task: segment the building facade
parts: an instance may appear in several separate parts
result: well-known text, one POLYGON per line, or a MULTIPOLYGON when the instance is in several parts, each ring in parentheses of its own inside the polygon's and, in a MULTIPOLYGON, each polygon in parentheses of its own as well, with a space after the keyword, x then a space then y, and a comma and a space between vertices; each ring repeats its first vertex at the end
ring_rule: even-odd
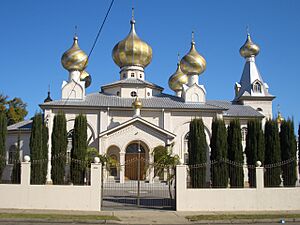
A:
MULTIPOLYGON (((233 118, 240 118, 243 137, 245 138, 247 121, 254 118, 260 118, 263 122, 268 118, 272 118, 272 101, 275 97, 269 93, 269 87, 263 80, 255 63, 256 56, 259 52, 259 46, 253 43, 249 33, 244 45, 240 49, 241 56, 245 58, 245 65, 240 81, 235 84, 235 98, 231 101, 207 100, 205 86, 199 83, 199 75, 205 71, 206 63, 204 57, 199 54, 193 36, 192 38, 190 50, 177 64, 177 70, 169 77, 169 86, 174 91, 173 95, 165 94, 162 87, 147 81, 146 67, 151 63, 152 55, 152 48, 139 38, 135 30, 135 21, 133 17, 130 22, 131 30, 125 38, 115 45, 112 52, 113 60, 120 69, 119 79, 112 83, 102 86, 100 92, 86 94, 86 90, 91 82, 91 77, 86 71, 88 57, 78 45, 78 37, 75 36, 72 47, 64 53, 61 60, 64 68, 70 73, 67 81, 63 81, 60 100, 52 100, 49 95, 44 103, 40 105, 44 113, 45 121, 49 129, 48 156, 48 168, 47 181, 51 183, 51 137, 54 116, 61 110, 65 113, 67 121, 67 129, 71 137, 76 115, 81 113, 86 115, 88 124, 88 145, 97 149, 100 154, 106 154, 117 160, 123 169, 107 175, 123 183, 127 179, 136 179, 135 175, 127 173, 126 162, 136 156, 139 151, 146 163, 152 163, 154 160, 152 152, 156 146, 172 146, 173 153, 179 156, 181 163, 185 163, 188 154, 187 143, 190 121, 194 118, 202 118, 204 123, 207 141, 209 145, 211 134, 211 125, 214 118, 224 119, 227 126, 233 118)), ((144 177, 151 182, 153 178, 153 172, 150 168, 144 177)), ((18 125, 8 127, 9 135, 18 130, 18 125)), ((10 146, 15 145, 14 141, 7 139, 8 153, 10 146)), ((24 152, 29 154, 29 147, 24 145, 24 152)), ((209 146, 207 152, 208 157, 210 151, 209 146)))

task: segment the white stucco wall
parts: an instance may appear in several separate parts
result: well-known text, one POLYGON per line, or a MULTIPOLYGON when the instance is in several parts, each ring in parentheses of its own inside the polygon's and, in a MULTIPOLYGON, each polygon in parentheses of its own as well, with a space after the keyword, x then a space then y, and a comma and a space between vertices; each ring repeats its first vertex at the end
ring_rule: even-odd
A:
POLYGON ((223 189, 187 189, 186 184, 187 171, 185 166, 178 166, 176 173, 176 211, 200 211, 204 212, 215 211, 285 211, 300 210, 300 187, 290 188, 263 188, 263 168, 261 167, 256 169, 257 179, 257 188, 223 189))
POLYGON ((0 184, 0 208, 21 209, 32 209, 65 210, 97 211, 100 211, 101 189, 101 164, 92 164, 91 169, 91 185, 87 186, 43 185, 30 185, 30 163, 22 163, 21 178, 21 184, 0 184))

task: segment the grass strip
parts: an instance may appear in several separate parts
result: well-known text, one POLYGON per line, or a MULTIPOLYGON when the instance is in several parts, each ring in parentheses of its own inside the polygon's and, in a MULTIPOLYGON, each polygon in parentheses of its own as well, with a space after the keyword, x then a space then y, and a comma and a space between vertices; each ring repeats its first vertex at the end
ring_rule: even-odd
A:
POLYGON ((191 221, 211 220, 241 220, 246 219, 250 220, 265 219, 275 219, 300 218, 300 214, 221 214, 219 215, 198 215, 186 216, 185 218, 191 221))
POLYGON ((115 220, 119 221, 119 218, 115 217, 117 216, 103 215, 79 215, 59 214, 43 214, 17 213, 0 213, 0 219, 36 219, 55 220, 69 220, 74 221, 93 220, 115 220))

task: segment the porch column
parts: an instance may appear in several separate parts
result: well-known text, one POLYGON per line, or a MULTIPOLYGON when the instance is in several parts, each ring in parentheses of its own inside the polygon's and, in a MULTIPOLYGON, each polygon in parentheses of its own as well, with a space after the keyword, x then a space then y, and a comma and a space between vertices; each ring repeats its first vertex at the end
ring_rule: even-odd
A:
MULTIPOLYGON (((154 168, 155 167, 151 166, 149 168, 149 183, 153 183, 154 179, 154 168)), ((149 151, 149 164, 152 165, 153 165, 154 161, 154 157, 149 151)))
POLYGON ((125 181, 125 154, 124 152, 120 152, 120 183, 124 183, 125 181))
POLYGON ((51 161, 51 157, 52 139, 51 141, 52 136, 53 118, 51 111, 47 116, 46 119, 46 121, 48 129, 48 152, 47 156, 48 158, 47 167, 46 184, 52 184, 52 179, 51 170, 52 166, 51 161))

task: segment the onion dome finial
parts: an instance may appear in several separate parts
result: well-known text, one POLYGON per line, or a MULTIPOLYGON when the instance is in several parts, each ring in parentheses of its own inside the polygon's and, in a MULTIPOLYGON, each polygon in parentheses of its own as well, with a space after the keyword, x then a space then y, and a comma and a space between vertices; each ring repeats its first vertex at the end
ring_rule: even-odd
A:
POLYGON ((85 81, 85 88, 87 88, 91 85, 92 79, 90 74, 85 70, 83 70, 80 75, 80 79, 81 81, 85 81))
POLYGON ((135 109, 141 109, 142 107, 142 102, 141 101, 137 96, 132 104, 132 107, 135 109))
POLYGON ((132 18, 130 22, 131 26, 131 29, 129 33, 126 38, 116 44, 113 49, 112 54, 113 59, 116 64, 121 68, 127 66, 140 66, 144 68, 151 62, 152 58, 152 48, 145 42, 140 39, 136 33, 135 29, 135 25, 134 14, 132 14, 132 18))
POLYGON ((66 70, 71 71, 77 70, 80 71, 84 70, 87 66, 88 62, 88 57, 85 53, 85 52, 80 49, 78 43, 78 37, 75 35, 73 39, 74 40, 73 43, 72 47, 66 51, 63 55, 61 59, 61 62, 63 66, 66 70))
POLYGON ((192 38, 191 47, 188 53, 181 59, 180 63, 180 67, 183 73, 184 73, 188 75, 193 75, 200 74, 204 72, 206 68, 206 61, 197 51, 195 47, 194 36, 194 32, 192 32, 192 38))
POLYGON ((241 56, 245 58, 252 57, 250 56, 255 56, 259 54, 260 50, 259 46, 253 43, 251 39, 250 33, 248 31, 247 33, 247 37, 246 41, 242 47, 241 47, 239 51, 241 56))
POLYGON ((44 103, 45 103, 53 101, 50 95, 50 84, 48 87, 48 92, 47 97, 44 101, 44 103))
POLYGON ((171 89, 176 92, 178 91, 182 91, 183 87, 182 85, 187 83, 188 82, 188 78, 186 74, 184 74, 180 68, 179 55, 178 53, 178 59, 177 68, 176 72, 171 75, 168 82, 170 89, 171 89))

